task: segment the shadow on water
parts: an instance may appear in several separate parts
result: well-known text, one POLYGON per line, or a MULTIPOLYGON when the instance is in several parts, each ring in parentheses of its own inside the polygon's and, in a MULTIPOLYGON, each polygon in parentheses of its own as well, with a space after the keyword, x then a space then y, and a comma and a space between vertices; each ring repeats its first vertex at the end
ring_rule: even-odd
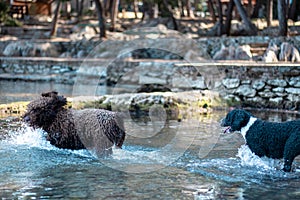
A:
MULTIPOLYGON (((243 143, 242 137, 236 133, 223 135, 218 122, 225 113, 216 113, 211 116, 204 116, 196 122, 189 123, 173 121, 168 121, 160 126, 161 128, 151 135, 145 133, 153 133, 153 128, 143 121, 138 122, 139 132, 144 134, 140 136, 133 128, 127 127, 128 135, 123 149, 113 149, 114 153, 111 157, 104 159, 97 159, 87 150, 74 151, 58 149, 50 145, 45 139, 45 133, 41 130, 33 130, 16 121, 5 119, 0 120, 1 127, 0 134, 5 136, 0 139, 0 197, 5 198, 22 198, 55 199, 59 198, 92 199, 239 199, 300 199, 300 166, 299 157, 294 164, 294 173, 285 173, 280 170, 282 164, 272 160, 256 158, 243 143)), ((271 114, 267 117, 279 121, 283 119, 294 119, 298 116, 291 115, 275 116, 271 114)))

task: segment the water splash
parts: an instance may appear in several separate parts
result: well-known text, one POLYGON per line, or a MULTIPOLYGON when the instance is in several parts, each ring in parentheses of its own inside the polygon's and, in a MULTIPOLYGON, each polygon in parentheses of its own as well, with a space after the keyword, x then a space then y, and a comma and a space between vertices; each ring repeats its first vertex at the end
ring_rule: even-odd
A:
POLYGON ((26 125, 23 124, 19 129, 15 131, 13 130, 10 131, 9 135, 11 136, 6 142, 12 145, 25 146, 29 148, 33 147, 37 147, 45 149, 53 149, 53 146, 45 139, 46 135, 46 132, 41 129, 35 129, 26 125))
POLYGON ((50 144, 50 142, 46 140, 46 136, 47 134, 44 130, 40 129, 35 129, 24 124, 22 124, 21 127, 16 130, 10 130, 9 133, 10 137, 5 140, 4 142, 9 145, 12 146, 16 146, 28 149, 33 148, 43 149, 44 150, 55 151, 63 153, 70 153, 78 155, 82 157, 86 157, 90 158, 92 157, 88 150, 84 149, 80 150, 76 150, 60 149, 50 144))
POLYGON ((254 154, 247 145, 242 145, 238 150, 237 158, 238 156, 241 160, 241 165, 244 166, 249 166, 254 167, 265 170, 278 170, 282 169, 283 165, 282 167, 283 163, 282 164, 281 160, 273 159, 265 157, 260 157, 254 154))

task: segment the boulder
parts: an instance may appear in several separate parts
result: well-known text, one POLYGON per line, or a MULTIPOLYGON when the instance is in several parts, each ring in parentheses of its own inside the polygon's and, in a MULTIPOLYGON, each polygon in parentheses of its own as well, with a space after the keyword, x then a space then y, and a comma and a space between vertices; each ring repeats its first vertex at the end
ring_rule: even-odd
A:
POLYGON ((248 85, 240 85, 242 86, 238 87, 236 91, 234 92, 242 96, 249 97, 255 97, 256 94, 256 90, 252 88, 248 85))
POLYGON ((240 84, 240 79, 234 78, 227 78, 222 80, 222 84, 228 89, 232 89, 237 88, 240 84))
POLYGON ((287 82, 285 80, 279 79, 275 79, 271 80, 268 80, 267 83, 268 85, 275 86, 283 87, 287 86, 287 82))
POLYGON ((15 56, 34 57, 57 57, 58 53, 57 49, 55 45, 47 42, 45 43, 39 43, 28 41, 16 41, 9 43, 6 47, 3 52, 3 55, 8 56, 15 56))

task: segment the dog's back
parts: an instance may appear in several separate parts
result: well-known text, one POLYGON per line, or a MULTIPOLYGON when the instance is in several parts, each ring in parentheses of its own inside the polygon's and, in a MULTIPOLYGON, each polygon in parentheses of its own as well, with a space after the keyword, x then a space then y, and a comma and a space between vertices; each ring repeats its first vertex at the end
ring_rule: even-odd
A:
POLYGON ((261 120, 257 120, 249 129, 246 136, 246 141, 251 150, 259 156, 266 156, 272 158, 278 159, 283 158, 284 149, 287 141, 293 133, 294 134, 300 136, 300 121, 290 121, 282 123, 274 122, 269 122, 261 120))

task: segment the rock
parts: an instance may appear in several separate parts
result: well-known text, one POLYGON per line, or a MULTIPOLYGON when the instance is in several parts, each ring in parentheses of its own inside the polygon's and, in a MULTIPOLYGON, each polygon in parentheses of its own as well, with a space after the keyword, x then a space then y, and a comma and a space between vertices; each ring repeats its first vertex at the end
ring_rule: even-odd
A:
POLYGON ((235 48, 232 46, 226 47, 223 45, 222 45, 220 50, 214 54, 216 55, 213 56, 213 60, 231 60, 235 59, 235 48))
POLYGON ((73 31, 72 29, 73 34, 70 34, 69 38, 73 41, 84 40, 89 40, 94 37, 95 37, 97 33, 95 27, 89 26, 82 27, 78 26, 74 26, 73 31))
POLYGON ((278 47, 275 43, 271 42, 268 47, 263 56, 262 60, 266 62, 278 62, 278 57, 277 59, 278 53, 279 48, 278 47))
POLYGON ((250 85, 251 84, 251 80, 247 79, 249 80, 243 80, 242 79, 241 84, 246 85, 250 85))
POLYGON ((300 88, 285 88, 285 91, 291 94, 293 94, 300 95, 300 88))
POLYGON ((268 90, 267 90, 257 93, 260 94, 258 95, 264 98, 270 98, 275 97, 275 93, 272 92, 268 90))
POLYGON ((144 84, 140 86, 136 91, 138 93, 144 93, 159 92, 171 92, 171 89, 163 85, 157 84, 144 84))
POLYGON ((233 59, 238 60, 251 60, 252 58, 251 47, 248 45, 241 45, 243 46, 238 46, 235 50, 235 58, 233 59))
POLYGON ((257 104, 259 104, 260 105, 265 103, 265 100, 263 98, 259 97, 255 97, 251 98, 247 98, 247 101, 257 104))
POLYGON ((260 80, 255 80, 252 86, 254 89, 259 90, 263 89, 265 86, 265 82, 260 80))
POLYGON ((287 86, 287 82, 285 80, 279 79, 274 79, 272 80, 268 80, 267 83, 268 84, 272 86, 276 86, 283 87, 287 86))
POLYGON ((272 91, 278 93, 282 93, 286 90, 282 87, 276 87, 278 88, 273 88, 272 91))
POLYGON ((278 97, 274 98, 270 98, 269 101, 273 103, 278 104, 282 103, 283 99, 282 97, 278 97))
POLYGON ((292 77, 288 83, 289 83, 289 85, 296 87, 300 87, 300 77, 292 77))
POLYGON ((142 75, 140 76, 139 77, 139 84, 158 84, 165 85, 167 84, 167 80, 163 78, 159 77, 153 77, 142 75))
POLYGON ((192 87, 192 88, 201 89, 207 89, 207 87, 205 81, 203 77, 198 77, 195 79, 191 79, 190 77, 189 81, 192 87))
POLYGON ((230 95, 226 95, 222 98, 224 98, 224 100, 231 102, 239 102, 242 100, 240 98, 235 95, 229 94, 230 95))
POLYGON ((289 94, 287 97, 288 100, 292 102, 300 102, 300 96, 299 95, 289 94))
POLYGON ((252 88, 248 85, 240 85, 242 86, 238 87, 236 91, 234 92, 242 96, 249 97, 254 97, 256 94, 256 90, 252 88))
POLYGON ((84 50, 80 50, 80 52, 79 50, 76 57, 79 58, 83 58, 87 55, 86 54, 84 50))
POLYGON ((287 42, 283 42, 280 47, 280 51, 279 58, 280 61, 285 61, 298 62, 300 61, 300 57, 298 49, 293 45, 287 42))
POLYGON ((240 84, 240 80, 236 78, 227 78, 222 80, 222 84, 228 89, 232 89, 237 88, 240 84))
POLYGON ((58 52, 55 45, 51 43, 37 43, 29 41, 15 41, 10 43, 6 46, 6 47, 3 52, 3 55, 8 56, 16 56, 33 57, 37 56, 42 57, 56 57, 58 56, 58 52))

